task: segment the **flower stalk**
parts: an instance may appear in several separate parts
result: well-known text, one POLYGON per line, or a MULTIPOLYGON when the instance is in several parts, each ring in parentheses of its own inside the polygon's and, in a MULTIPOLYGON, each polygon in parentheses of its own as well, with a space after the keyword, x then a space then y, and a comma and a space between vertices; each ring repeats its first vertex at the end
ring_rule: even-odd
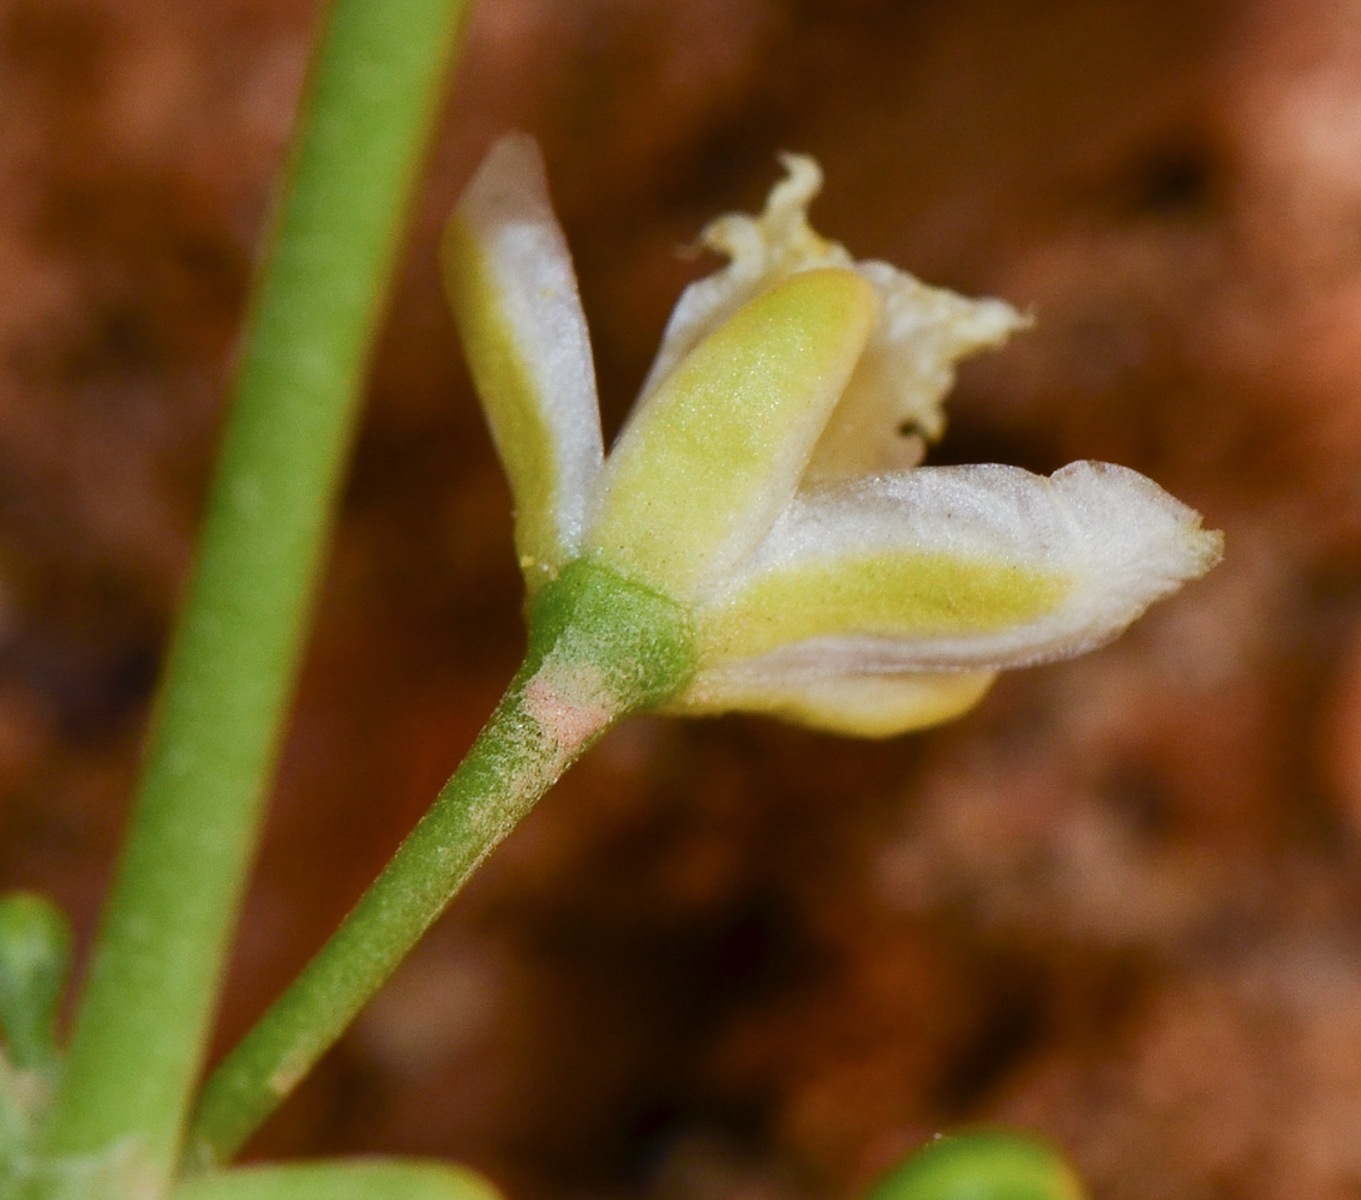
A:
POLYGON ((453 777, 342 926, 209 1080, 190 1135, 190 1168, 226 1163, 376 993, 483 860, 583 752, 624 715, 659 704, 680 690, 693 670, 692 637, 683 612, 670 600, 605 568, 580 561, 538 592, 531 611, 530 642, 525 665, 453 777))
MULTIPOLYGON (((630 712, 764 712, 835 732, 884 737, 953 718, 978 702, 1000 670, 1081 652, 1116 636, 1147 607, 1217 562, 1221 541, 1192 511, 1132 470, 1078 462, 1046 479, 1006 467, 920 468, 926 443, 940 436, 955 363, 1029 323, 999 300, 971 301, 925 285, 885 263, 860 262, 810 228, 805 211, 821 180, 814 162, 793 157, 760 217, 726 216, 704 235, 731 263, 682 295, 630 421, 607 456, 601 436, 588 338, 567 246, 551 210, 538 148, 522 134, 499 142, 467 189, 444 242, 451 294, 475 381, 516 499, 516 545, 531 600, 527 660, 461 766, 332 939, 206 1083, 183 1152, 185 1117, 260 816, 339 473, 406 203, 462 6, 455 0, 337 0, 271 268, 258 305, 189 606, 171 655, 141 794, 35 1179, 41 1200, 165 1197, 181 1164, 185 1197, 280 1200, 311 1194, 321 1175, 220 1170, 357 1015, 490 852, 590 745, 630 712)), ((372 1176, 373 1194, 447 1195, 450 1177, 397 1164, 372 1176)), ((327 1165, 342 1191, 361 1177, 327 1165)))

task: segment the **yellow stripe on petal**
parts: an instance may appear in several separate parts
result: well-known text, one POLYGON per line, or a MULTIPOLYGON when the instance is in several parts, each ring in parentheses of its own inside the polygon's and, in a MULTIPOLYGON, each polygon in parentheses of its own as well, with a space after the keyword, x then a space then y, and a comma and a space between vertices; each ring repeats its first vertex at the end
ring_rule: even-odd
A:
POLYGON ((444 240, 445 261, 458 264, 448 270, 449 289, 464 340, 465 354, 515 497, 515 545, 526 574, 537 578, 544 566, 556 567, 562 555, 557 521, 558 475, 550 432, 542 413, 537 385, 516 343, 514 330, 499 301, 496 280, 474 237, 457 219, 450 224, 444 240))
POLYGON ((971 560, 947 554, 891 551, 871 556, 851 556, 797 562, 764 573, 725 602, 704 607, 697 615, 698 638, 706 662, 753 657, 800 641, 851 634, 892 639, 914 639, 982 633, 1025 623, 1060 606, 1071 584, 1063 574, 1002 561, 971 560))
POLYGON ((590 536, 590 550, 608 565, 682 600, 690 599, 747 558, 791 499, 810 454, 865 345, 877 315, 877 299, 871 286, 848 269, 824 268, 798 274, 748 303, 693 348, 636 411, 608 459, 602 481, 602 506, 590 536))
POLYGON ((1149 605, 1210 568, 1220 557, 1222 537, 1201 527, 1200 516, 1133 471, 1108 464, 1074 463, 1047 478, 999 465, 923 469, 802 493, 791 503, 734 583, 702 599, 693 612, 700 670, 760 659, 763 671, 848 675, 1013 667, 1078 653, 1115 637, 1149 605))
POLYGON ((877 738, 889 737, 942 724, 963 715, 981 701, 997 675, 992 671, 929 672, 877 675, 811 675, 804 678, 778 673, 766 677, 756 664, 752 670, 702 672, 676 701, 663 710, 685 715, 712 715, 732 711, 756 712, 820 730, 850 736, 877 738))
POLYGON ((578 551, 603 454, 589 341, 568 249, 550 206, 539 149, 527 135, 510 135, 497 143, 470 184, 446 230, 442 246, 447 286, 473 378, 514 495, 516 547, 531 592, 555 575, 578 551))

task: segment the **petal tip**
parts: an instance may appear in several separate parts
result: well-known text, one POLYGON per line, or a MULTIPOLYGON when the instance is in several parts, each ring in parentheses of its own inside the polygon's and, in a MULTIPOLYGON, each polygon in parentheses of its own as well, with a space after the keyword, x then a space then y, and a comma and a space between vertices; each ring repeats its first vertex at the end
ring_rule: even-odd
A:
POLYGON ((1160 582, 1166 586, 1153 599, 1211 570, 1222 558, 1225 538, 1221 531, 1204 529, 1202 514, 1174 497, 1149 478, 1129 468, 1109 463, 1080 460, 1059 470, 1050 479, 1088 531, 1086 540, 1093 564, 1110 573, 1140 575, 1149 580, 1150 589, 1160 582))
POLYGON ((546 170, 541 150, 535 138, 524 131, 512 131, 500 137, 492 146, 464 189, 457 208, 457 215, 476 224, 491 217, 504 222, 516 215, 538 214, 549 207, 546 170))

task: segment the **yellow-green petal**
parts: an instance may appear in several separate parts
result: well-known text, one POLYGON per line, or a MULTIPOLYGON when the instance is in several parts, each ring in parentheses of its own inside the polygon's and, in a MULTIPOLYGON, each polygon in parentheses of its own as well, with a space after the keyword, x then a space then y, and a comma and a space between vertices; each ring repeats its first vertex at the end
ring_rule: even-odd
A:
POLYGON ((764 714, 823 731, 850 736, 881 738, 894 736, 948 722, 968 712, 983 698, 997 674, 991 671, 915 672, 892 674, 837 674, 814 671, 800 673, 764 672, 758 667, 751 670, 713 670, 701 672, 683 694, 661 711, 694 716, 740 711, 764 714))
POLYGON ((798 274, 746 304, 689 352, 637 409, 608 459, 602 479, 600 512, 589 536, 588 550, 610 566, 683 601, 690 601, 743 563, 790 501, 818 436, 852 372, 877 317, 874 289, 849 270, 827 267, 798 274))
POLYGON ((741 662, 809 679, 819 667, 829 675, 1011 667, 1077 653, 1115 637, 1153 602, 1215 565, 1223 538, 1201 528, 1199 515, 1132 470, 1106 464, 1074 463, 1048 478, 996 465, 921 469, 803 494, 792 503, 734 584, 705 600, 694 612, 700 674, 741 662))
POLYGON ((958 638, 1024 624, 1059 607, 1074 582, 1068 574, 1004 560, 896 548, 870 553, 853 548, 846 554, 786 563, 757 575, 726 602, 705 607, 697 617, 698 634, 706 660, 721 661, 762 655, 795 643, 850 634, 887 639, 958 638))
POLYGON ((520 133, 498 141, 466 190, 445 232, 442 249, 447 285, 473 378, 514 495, 516 548, 531 592, 552 577, 578 553, 603 452, 589 339, 567 245, 551 209, 541 157, 532 139, 520 133))
POLYGON ((816 268, 837 267, 856 269, 856 264, 845 247, 816 233, 808 222, 807 208, 822 187, 822 171, 816 161, 809 156, 787 154, 780 156, 787 175, 772 187, 761 215, 725 213, 708 224, 699 236, 703 246, 731 260, 726 266, 687 287, 672 312, 641 396, 646 398, 694 346, 749 301, 793 275, 816 268))
POLYGON ((927 442, 937 441, 945 429, 944 398, 954 384, 956 363, 982 350, 998 347, 1016 330, 1028 326, 1029 320, 998 299, 971 299, 925 284, 885 261, 856 261, 843 245, 820 235, 809 223, 808 208, 822 187, 822 172, 816 161, 806 156, 783 155, 786 176, 773 187, 759 216, 729 213, 710 223, 700 237, 707 247, 730 258, 727 266, 688 287, 673 311, 643 393, 646 397, 705 333, 712 331, 748 300, 797 273, 825 266, 852 269, 875 288, 881 303, 879 318, 863 354, 815 449, 802 482, 817 485, 918 465, 927 442))

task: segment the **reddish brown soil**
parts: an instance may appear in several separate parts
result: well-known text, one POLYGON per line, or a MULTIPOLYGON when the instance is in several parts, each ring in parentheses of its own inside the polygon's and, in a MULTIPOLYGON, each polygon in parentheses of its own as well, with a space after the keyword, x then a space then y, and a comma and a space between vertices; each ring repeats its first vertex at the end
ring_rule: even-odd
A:
MULTIPOLYGON (((862 255, 890 258, 941 284, 1004 296, 1037 314, 1037 330, 966 373, 940 460, 996 459, 1047 470, 1076 457, 1110 458, 1148 472, 1228 532, 1225 564, 1097 655, 1006 677, 976 714, 944 731, 875 745, 820 737, 756 720, 635 721, 606 740, 508 842, 352 1034, 255 1144, 258 1155, 379 1150, 445 1155, 484 1167, 518 1200, 594 1195, 629 1200, 802 1200, 850 1196, 892 1158, 943 1126, 1001 1119, 1058 1136, 1109 1200, 1330 1200, 1361 1196, 1361 7, 1353 0, 1061 0, 1034 4, 993 0, 483 0, 381 356, 220 1035, 238 1035, 334 923, 459 758, 517 661, 521 636, 507 499, 439 297, 432 241, 488 139, 513 124, 540 134, 583 281, 610 424, 621 419, 677 290, 707 265, 674 254, 715 211, 759 204, 782 147, 816 153, 830 179, 817 222, 862 255)), ((241 306, 317 11, 299 0, 6 0, 0 7, 0 288, 0 882, 51 890, 89 934, 127 801, 155 668, 195 527, 241 306)))

